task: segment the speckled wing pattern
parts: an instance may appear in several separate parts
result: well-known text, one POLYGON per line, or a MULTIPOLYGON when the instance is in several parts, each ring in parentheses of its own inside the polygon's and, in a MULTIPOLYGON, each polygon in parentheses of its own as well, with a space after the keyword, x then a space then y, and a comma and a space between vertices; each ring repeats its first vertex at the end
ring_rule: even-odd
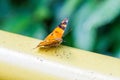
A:
POLYGON ((63 42, 62 37, 63 35, 68 23, 68 19, 66 17, 52 32, 41 42, 36 46, 42 48, 46 48, 58 46, 62 43, 62 40, 63 42))

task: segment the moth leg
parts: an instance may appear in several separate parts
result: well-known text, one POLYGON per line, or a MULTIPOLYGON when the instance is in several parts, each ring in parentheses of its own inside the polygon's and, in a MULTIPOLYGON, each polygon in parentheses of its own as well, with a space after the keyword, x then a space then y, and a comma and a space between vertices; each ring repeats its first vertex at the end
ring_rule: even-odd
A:
POLYGON ((56 41, 62 42, 63 41, 62 38, 55 38, 56 41))
POLYGON ((57 43, 56 46, 59 46, 62 42, 63 41, 62 38, 55 38, 55 42, 57 43))

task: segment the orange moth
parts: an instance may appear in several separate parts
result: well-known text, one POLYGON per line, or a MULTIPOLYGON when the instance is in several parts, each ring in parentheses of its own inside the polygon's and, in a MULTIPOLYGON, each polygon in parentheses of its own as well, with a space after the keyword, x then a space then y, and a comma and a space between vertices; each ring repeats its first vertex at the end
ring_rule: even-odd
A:
POLYGON ((62 42, 64 40, 62 39, 63 35, 68 23, 68 19, 66 17, 52 32, 41 42, 36 46, 39 48, 46 48, 59 46, 62 42))

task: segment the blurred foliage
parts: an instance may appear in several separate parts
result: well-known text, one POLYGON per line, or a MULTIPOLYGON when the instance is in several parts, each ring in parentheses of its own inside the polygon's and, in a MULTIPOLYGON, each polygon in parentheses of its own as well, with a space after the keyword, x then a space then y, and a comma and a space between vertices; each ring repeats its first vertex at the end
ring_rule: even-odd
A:
POLYGON ((40 39, 44 39, 61 21, 63 18, 68 17, 69 19, 69 23, 65 33, 66 36, 63 38, 64 40, 63 44, 66 45, 82 49, 96 52, 116 57, 120 57, 120 0, 0 0, 0 29, 7 31, 16 33, 36 38, 40 39))

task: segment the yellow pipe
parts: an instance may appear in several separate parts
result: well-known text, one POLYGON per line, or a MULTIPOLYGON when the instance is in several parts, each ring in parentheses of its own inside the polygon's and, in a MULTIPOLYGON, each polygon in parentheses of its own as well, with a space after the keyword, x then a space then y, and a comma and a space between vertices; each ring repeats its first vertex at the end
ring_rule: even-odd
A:
POLYGON ((112 57, 99 54, 98 54, 91 52, 78 49, 65 46, 55 47, 57 48, 41 49, 34 49, 38 44, 40 40, 35 39, 28 37, 3 31, 0 30, 0 80, 11 80, 9 79, 16 80, 41 80, 76 80, 95 80, 119 80, 120 78, 120 60, 112 57))

